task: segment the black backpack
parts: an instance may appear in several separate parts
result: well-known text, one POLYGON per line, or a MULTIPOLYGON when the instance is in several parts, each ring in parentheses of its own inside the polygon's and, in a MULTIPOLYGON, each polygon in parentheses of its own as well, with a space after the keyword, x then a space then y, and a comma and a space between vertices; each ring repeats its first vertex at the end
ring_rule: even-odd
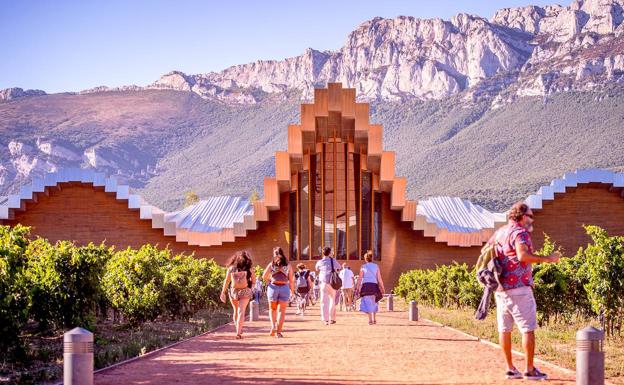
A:
POLYGON ((309 272, 308 270, 304 270, 304 271, 295 273, 296 281, 297 288, 304 288, 309 286, 308 281, 309 272))
POLYGON ((334 260, 333 258, 329 258, 332 270, 329 281, 330 286, 336 290, 340 290, 342 286, 342 280, 339 275, 338 270, 337 272, 334 268, 334 260))

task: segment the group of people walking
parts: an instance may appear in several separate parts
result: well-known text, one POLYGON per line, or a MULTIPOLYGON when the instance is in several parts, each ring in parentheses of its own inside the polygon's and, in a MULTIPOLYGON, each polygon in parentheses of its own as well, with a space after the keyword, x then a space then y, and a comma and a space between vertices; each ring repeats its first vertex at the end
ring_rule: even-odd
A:
MULTIPOLYGON (((495 232, 488 244, 494 247, 496 255, 496 265, 500 267, 497 278, 498 283, 495 295, 499 340, 507 366, 506 377, 510 379, 521 378, 533 380, 542 380, 548 376, 534 366, 535 336, 534 332, 537 327, 536 306, 533 290, 532 263, 557 263, 561 256, 557 251, 548 256, 535 255, 530 235, 533 229, 534 216, 530 207, 521 201, 512 206, 508 213, 509 223, 495 232), (513 365, 511 349, 511 332, 514 322, 520 330, 526 358, 524 374, 513 365)), ((356 297, 361 298, 360 311, 367 314, 369 325, 375 325, 378 302, 383 296, 385 289, 379 266, 373 262, 373 254, 369 251, 364 254, 365 263, 361 266, 357 280, 346 264, 340 265, 335 259, 331 248, 327 247, 322 250, 322 258, 316 264, 314 277, 301 262, 294 272, 280 247, 275 247, 273 257, 260 278, 268 283, 267 294, 270 310, 270 335, 281 339, 286 310, 292 293, 297 293, 299 312, 304 313, 312 287, 313 299, 320 299, 321 321, 326 325, 336 324, 336 305, 341 293, 348 310, 356 297)), ((252 297, 252 286, 259 292, 260 283, 252 272, 252 260, 247 252, 241 250, 230 259, 220 299, 225 303, 228 292, 233 309, 233 318, 236 328, 236 338, 242 338, 245 310, 252 297)), ((488 294, 485 294, 485 309, 478 310, 487 314, 488 294)), ((255 299, 259 301, 259 293, 255 299)))
POLYGON ((280 247, 274 247, 271 262, 267 264, 262 275, 256 277, 252 270, 253 262, 248 252, 242 251, 235 253, 228 262, 220 298, 225 303, 229 297, 233 310, 233 318, 237 339, 242 339, 246 308, 253 297, 259 302, 262 291, 262 281, 267 284, 266 293, 269 305, 270 335, 281 339, 286 313, 286 309, 293 295, 296 297, 298 313, 303 315, 309 302, 319 301, 321 312, 321 321, 326 325, 336 324, 336 306, 341 294, 347 310, 355 310, 355 297, 361 297, 360 310, 368 315, 369 326, 375 324, 379 301, 383 296, 385 289, 379 266, 373 262, 373 255, 370 250, 364 254, 365 263, 361 266, 357 281, 354 274, 345 263, 339 264, 334 257, 331 247, 325 247, 322 252, 322 258, 316 264, 314 273, 307 270, 305 264, 299 263, 294 271, 280 247))

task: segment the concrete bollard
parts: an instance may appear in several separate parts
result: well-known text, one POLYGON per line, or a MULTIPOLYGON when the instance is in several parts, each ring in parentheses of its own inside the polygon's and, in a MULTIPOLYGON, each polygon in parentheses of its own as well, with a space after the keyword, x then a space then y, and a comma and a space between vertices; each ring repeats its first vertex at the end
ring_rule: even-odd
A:
POLYGON ((389 294, 388 296, 387 305, 387 311, 392 312, 393 310, 393 294, 389 294))
POLYGON ((249 306, 249 321, 259 321, 259 303, 255 301, 250 301, 249 306))
POLYGON ((588 327, 577 331, 576 336, 577 349, 576 354, 576 385, 604 385, 605 366, 604 363, 605 358, 603 348, 604 332, 593 327, 588 327))
POLYGON ((93 385, 93 380, 94 357, 93 350, 93 334, 87 330, 77 327, 64 334, 64 385, 93 385))
POLYGON ((418 315, 418 311, 417 302, 415 301, 410 301, 409 312, 409 320, 412 321, 418 321, 419 316, 418 315))

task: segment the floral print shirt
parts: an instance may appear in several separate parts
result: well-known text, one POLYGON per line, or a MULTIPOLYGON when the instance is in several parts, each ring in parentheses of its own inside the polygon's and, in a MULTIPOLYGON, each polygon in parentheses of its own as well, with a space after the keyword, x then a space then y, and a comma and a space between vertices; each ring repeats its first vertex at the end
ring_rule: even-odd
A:
POLYGON ((526 228, 520 226, 517 222, 510 220, 507 226, 501 229, 499 234, 496 235, 496 248, 498 261, 502 268, 502 272, 500 280, 504 290, 508 290, 521 287, 528 286, 533 287, 532 266, 530 263, 520 262, 516 252, 515 245, 516 239, 522 243, 527 245, 530 253, 533 253, 533 247, 529 232, 526 228))

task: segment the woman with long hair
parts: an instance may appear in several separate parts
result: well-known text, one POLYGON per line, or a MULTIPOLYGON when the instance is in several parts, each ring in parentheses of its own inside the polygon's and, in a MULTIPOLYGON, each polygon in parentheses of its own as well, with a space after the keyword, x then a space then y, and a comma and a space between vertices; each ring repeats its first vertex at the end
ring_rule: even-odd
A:
POLYGON ((385 291, 384 285, 378 265, 372 262, 373 258, 372 250, 365 253, 364 258, 366 263, 362 265, 360 269, 358 283, 357 282, 359 296, 361 297, 360 307, 360 311, 366 313, 369 319, 369 325, 376 324, 376 314, 378 311, 378 302, 383 298, 383 294, 385 291))
POLYGON ((252 288, 255 283, 255 276, 252 272, 252 261, 249 255, 246 251, 239 251, 232 256, 226 265, 227 269, 220 298, 224 304, 226 301, 226 291, 228 292, 231 304, 233 308, 233 320, 235 324, 237 339, 242 339, 243 327, 245 319, 245 314, 247 306, 253 295, 252 288))
POLYGON ((267 289, 267 293, 270 309, 269 314, 271 325, 271 330, 270 335, 279 338, 283 338, 282 331, 285 318, 286 308, 291 295, 294 291, 294 285, 293 272, 283 251, 280 247, 274 247, 272 260, 266 267, 262 276, 264 281, 269 281, 267 289))

